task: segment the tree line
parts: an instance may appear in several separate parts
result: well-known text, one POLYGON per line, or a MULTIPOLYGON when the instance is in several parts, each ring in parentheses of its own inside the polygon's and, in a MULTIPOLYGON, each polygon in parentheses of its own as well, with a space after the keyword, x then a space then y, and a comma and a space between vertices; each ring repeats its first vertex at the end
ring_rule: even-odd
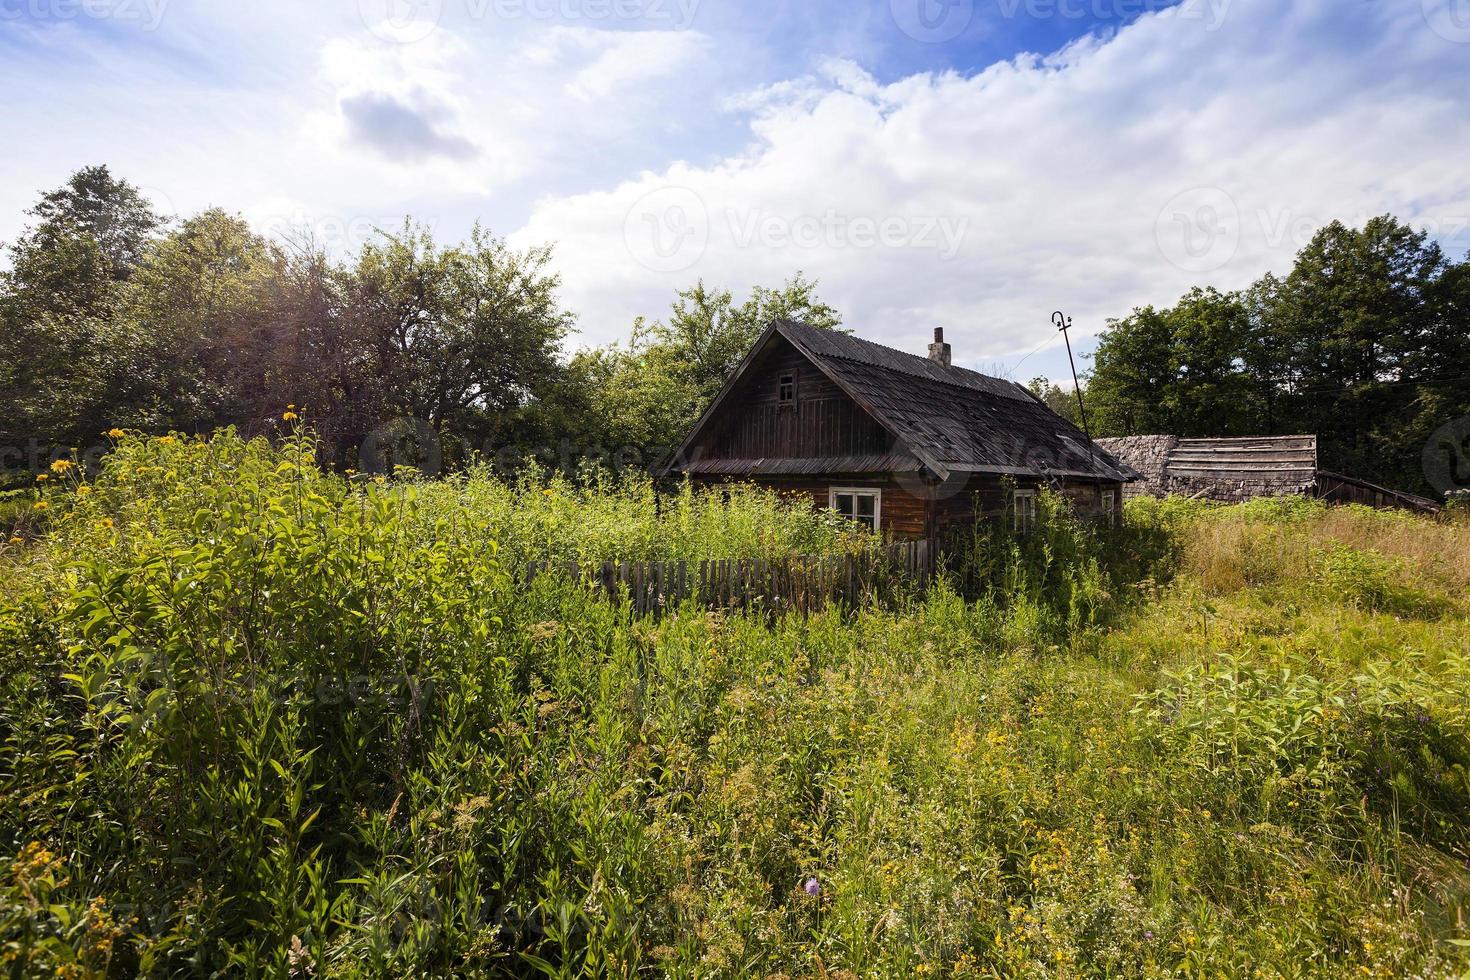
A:
MULTIPOLYGON (((627 341, 563 354, 577 317, 561 303, 549 245, 516 250, 477 226, 462 243, 446 245, 412 222, 380 232, 354 255, 334 258, 308 238, 267 240, 240 217, 215 209, 182 219, 157 214, 134 185, 95 165, 39 199, 0 276, 0 466, 14 474, 74 447, 93 446, 109 428, 202 432, 232 424, 248 434, 278 430, 283 412, 305 413, 321 437, 324 462, 343 468, 363 465, 365 446, 410 463, 430 440, 441 465, 451 466, 477 453, 512 460, 540 452, 553 467, 600 455, 616 465, 645 467, 678 442, 769 322, 785 317, 835 330, 843 319, 802 275, 742 298, 701 281, 678 293, 664 318, 637 318, 627 341)), ((1324 466, 1402 489, 1429 492, 1420 458, 1427 440, 1447 422, 1470 415, 1470 259, 1454 262, 1424 233, 1385 215, 1354 229, 1336 221, 1319 230, 1284 276, 1267 275, 1243 291, 1195 287, 1170 307, 1145 306, 1107 324, 1083 389, 1092 431, 1096 436, 1161 433, 1186 436, 1315 433, 1324 466)), ((1059 413, 1080 420, 1074 393, 1040 378, 1032 388, 1059 413)))
POLYGON ((32 223, 9 247, 9 268, 0 275, 0 441, 11 476, 79 447, 98 446, 101 434, 114 428, 201 433, 232 424, 248 434, 277 431, 286 413, 306 417, 320 436, 324 461, 343 468, 361 465, 365 446, 410 463, 430 439, 443 466, 483 455, 551 454, 548 463, 606 454, 622 465, 646 465, 681 437, 768 321, 783 316, 834 328, 841 320, 799 273, 780 287, 756 289, 745 300, 701 282, 678 294, 667 318, 635 320, 628 342, 562 355, 577 318, 560 303, 549 247, 516 249, 477 226, 463 243, 446 245, 412 222, 379 233, 353 256, 335 259, 308 237, 269 241, 239 217, 214 208, 181 220, 158 214, 135 186, 100 165, 82 169, 28 211, 32 223))
MULTIPOLYGON (((1422 455, 1440 427, 1470 416, 1470 257, 1454 262, 1428 236, 1389 216, 1380 216, 1355 229, 1336 221, 1318 230, 1285 275, 1266 274, 1245 290, 1225 292, 1206 286, 1193 288, 1170 307, 1144 306, 1108 323, 1094 354, 1082 395, 1094 436, 1173 434, 1187 437, 1301 433, 1318 435, 1320 466, 1409 491, 1435 495, 1444 488, 1427 483, 1422 455)), ((1072 391, 1038 378, 1031 387, 1056 410, 1077 420, 1076 398, 1072 391)))

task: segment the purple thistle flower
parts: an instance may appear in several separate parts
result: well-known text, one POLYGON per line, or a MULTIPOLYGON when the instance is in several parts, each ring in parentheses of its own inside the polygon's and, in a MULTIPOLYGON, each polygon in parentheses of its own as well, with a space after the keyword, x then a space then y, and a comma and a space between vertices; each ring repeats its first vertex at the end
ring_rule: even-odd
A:
POLYGON ((1147 930, 1145 933, 1145 938, 1148 940, 1152 940, 1154 937, 1152 930, 1147 930))
POLYGON ((821 891, 821 887, 817 878, 811 877, 805 881, 803 888, 807 895, 813 897, 817 897, 821 891))

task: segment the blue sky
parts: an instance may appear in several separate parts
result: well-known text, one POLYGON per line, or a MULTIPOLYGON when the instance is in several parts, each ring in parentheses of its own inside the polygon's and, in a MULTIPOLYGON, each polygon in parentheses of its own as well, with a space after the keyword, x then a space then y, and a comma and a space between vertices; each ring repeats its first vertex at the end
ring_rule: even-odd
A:
POLYGON ((1470 250, 1470 0, 647 0, 254 0, 0 0, 0 81, 15 97, 1 107, 8 179, 0 187, 0 239, 14 236, 35 196, 86 163, 106 162, 177 215, 220 205, 274 234, 309 232, 339 253, 410 214, 454 240, 479 221, 518 245, 553 244, 567 304, 580 315, 579 345, 625 337, 634 315, 662 316, 675 290, 699 278, 741 290, 804 270, 861 335, 921 351, 933 326, 944 326, 961 363, 1026 376, 1066 376, 1066 358, 1048 323, 1053 308, 1067 309, 1084 337, 1139 303, 1168 303, 1193 284, 1239 287, 1283 267, 1319 224, 1391 211, 1430 230, 1455 256, 1470 250))

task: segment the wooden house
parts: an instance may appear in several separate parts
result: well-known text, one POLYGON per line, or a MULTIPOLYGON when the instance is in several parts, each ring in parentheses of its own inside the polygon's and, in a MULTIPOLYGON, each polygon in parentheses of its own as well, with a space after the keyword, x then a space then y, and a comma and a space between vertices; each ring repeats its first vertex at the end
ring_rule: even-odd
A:
POLYGON ((951 365, 951 350, 938 329, 928 357, 916 356, 841 333, 780 321, 765 331, 662 471, 703 483, 751 482, 810 498, 814 506, 828 508, 896 537, 934 537, 981 518, 1009 517, 1023 524, 1035 516, 1037 490, 1046 486, 1066 495, 1078 513, 1114 521, 1122 503, 1121 485, 1137 476, 1021 385, 951 365))

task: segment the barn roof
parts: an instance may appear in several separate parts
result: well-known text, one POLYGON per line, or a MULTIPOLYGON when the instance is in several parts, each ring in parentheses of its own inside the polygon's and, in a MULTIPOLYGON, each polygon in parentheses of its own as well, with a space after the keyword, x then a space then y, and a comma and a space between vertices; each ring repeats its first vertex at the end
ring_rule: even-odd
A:
POLYGON ((1021 385, 890 348, 844 334, 782 320, 768 328, 680 448, 667 471, 735 475, 792 472, 856 472, 922 469, 943 480, 956 473, 981 473, 1044 477, 1064 476, 1123 481, 1137 479, 1137 473, 1101 448, 1091 444, 1082 432, 1021 385), (784 338, 895 437, 894 452, 867 460, 863 469, 849 468, 858 460, 702 460, 690 458, 691 447, 765 347, 777 336, 784 338))

